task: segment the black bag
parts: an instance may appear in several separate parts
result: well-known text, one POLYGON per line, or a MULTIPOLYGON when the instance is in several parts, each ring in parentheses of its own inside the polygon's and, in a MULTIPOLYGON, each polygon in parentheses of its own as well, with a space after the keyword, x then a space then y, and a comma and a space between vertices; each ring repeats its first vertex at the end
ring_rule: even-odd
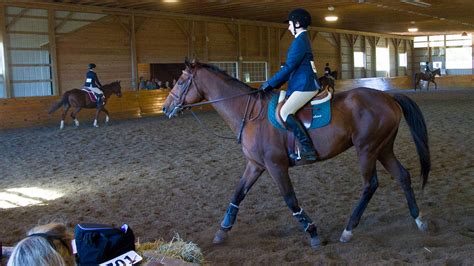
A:
POLYGON ((75 227, 75 241, 77 250, 76 259, 80 265, 96 265, 114 258, 134 249, 135 251, 135 241, 133 231, 125 223, 120 229, 108 225, 100 224, 77 224, 75 227))

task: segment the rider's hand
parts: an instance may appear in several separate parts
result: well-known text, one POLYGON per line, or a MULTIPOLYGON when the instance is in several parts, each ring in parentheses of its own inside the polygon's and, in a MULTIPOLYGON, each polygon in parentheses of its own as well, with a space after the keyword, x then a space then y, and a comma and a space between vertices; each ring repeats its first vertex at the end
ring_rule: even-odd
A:
POLYGON ((269 91, 273 90, 273 88, 268 82, 264 82, 260 87, 259 89, 266 92, 269 91))

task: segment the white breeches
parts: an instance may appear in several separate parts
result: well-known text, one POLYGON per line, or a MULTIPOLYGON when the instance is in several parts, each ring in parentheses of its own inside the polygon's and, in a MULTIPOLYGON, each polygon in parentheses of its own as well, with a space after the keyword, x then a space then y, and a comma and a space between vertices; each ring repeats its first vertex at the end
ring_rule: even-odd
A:
POLYGON ((294 91, 290 96, 282 107, 280 111, 280 115, 285 122, 289 114, 294 114, 309 101, 318 93, 317 89, 316 91, 294 91))

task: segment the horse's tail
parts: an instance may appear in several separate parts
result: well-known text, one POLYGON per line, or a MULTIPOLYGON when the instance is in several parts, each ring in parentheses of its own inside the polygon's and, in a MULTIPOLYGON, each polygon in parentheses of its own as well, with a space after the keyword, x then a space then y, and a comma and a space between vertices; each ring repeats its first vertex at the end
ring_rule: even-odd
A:
POLYGON ((69 90, 62 95, 61 100, 53 104, 48 112, 48 114, 51 114, 61 107, 63 105, 67 104, 68 102, 69 90))
POLYGON ((424 188, 428 180, 428 176, 430 171, 431 165, 430 156, 430 152, 428 144, 428 134, 426 124, 422 113, 419 107, 415 102, 405 95, 401 94, 394 94, 393 97, 397 103, 401 106, 406 121, 410 129, 410 131, 415 143, 417 152, 420 160, 421 172, 420 176, 422 179, 422 188, 424 188))

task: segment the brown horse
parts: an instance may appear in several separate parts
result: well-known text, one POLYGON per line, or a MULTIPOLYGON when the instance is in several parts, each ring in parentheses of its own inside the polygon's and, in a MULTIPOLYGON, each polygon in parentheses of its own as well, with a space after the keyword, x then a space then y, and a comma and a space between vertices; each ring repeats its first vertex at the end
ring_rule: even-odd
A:
MULTIPOLYGON (((433 82, 435 85, 435 89, 437 89, 437 84, 435 81, 435 76, 437 75, 441 76, 441 72, 439 68, 434 70, 431 73, 431 75, 429 74, 424 73, 420 72, 415 73, 414 80, 415 81, 414 88, 415 92, 417 88, 418 87, 421 80, 428 81, 427 88, 428 91, 430 82, 433 82)), ((421 86, 420 89, 421 91, 421 86)))
POLYGON ((318 80, 321 87, 321 88, 331 90, 332 94, 334 94, 335 90, 335 80, 325 75, 320 77, 319 76, 318 80))
POLYGON ((108 98, 113 94, 118 95, 116 96, 121 97, 121 88, 120 81, 116 81, 109 84, 102 86, 101 89, 103 91, 105 99, 104 100, 104 105, 97 106, 96 102, 93 102, 85 91, 78 89, 73 89, 68 91, 63 94, 60 101, 53 104, 48 113, 50 114, 54 112, 62 106, 63 106, 64 110, 61 117, 60 129, 64 129, 64 121, 67 113, 70 107, 75 107, 74 111, 71 112, 71 116, 76 126, 79 126, 79 122, 76 117, 77 113, 83 108, 96 108, 94 124, 93 123, 94 127, 98 127, 98 122, 97 122, 99 114, 102 111, 106 113, 106 117, 105 122, 108 123, 109 121, 109 113, 107 109, 105 109, 105 104, 108 98))
MULTIPOLYGON (((242 149, 247 161, 246 168, 232 197, 226 213, 214 238, 214 243, 222 243, 226 238, 236 219, 239 205, 254 184, 266 169, 277 185, 281 194, 294 216, 311 236, 311 246, 316 249, 320 244, 316 226, 299 205, 287 169, 294 164, 288 156, 288 131, 279 130, 271 125, 266 114, 272 93, 266 93, 252 89, 247 85, 231 77, 215 67, 198 63, 190 63, 185 61, 186 68, 167 98, 163 108, 164 113, 170 118, 175 116, 185 109, 202 104, 201 100, 208 100, 237 136, 241 134, 242 149)), ((387 171, 398 180, 406 196, 410 213, 420 230, 427 230, 427 223, 422 220, 411 185, 411 176, 395 156, 393 148, 401 117, 405 116, 417 149, 421 166, 421 175, 423 188, 427 182, 430 166, 430 157, 427 130, 422 113, 416 103, 403 94, 392 95, 368 88, 357 88, 352 90, 335 94, 332 103, 332 118, 329 125, 309 131, 315 147, 319 161, 331 158, 354 146, 357 152, 364 184, 361 197, 354 210, 339 241, 345 242, 349 241, 368 203, 378 186, 376 162, 380 161, 387 171)))

